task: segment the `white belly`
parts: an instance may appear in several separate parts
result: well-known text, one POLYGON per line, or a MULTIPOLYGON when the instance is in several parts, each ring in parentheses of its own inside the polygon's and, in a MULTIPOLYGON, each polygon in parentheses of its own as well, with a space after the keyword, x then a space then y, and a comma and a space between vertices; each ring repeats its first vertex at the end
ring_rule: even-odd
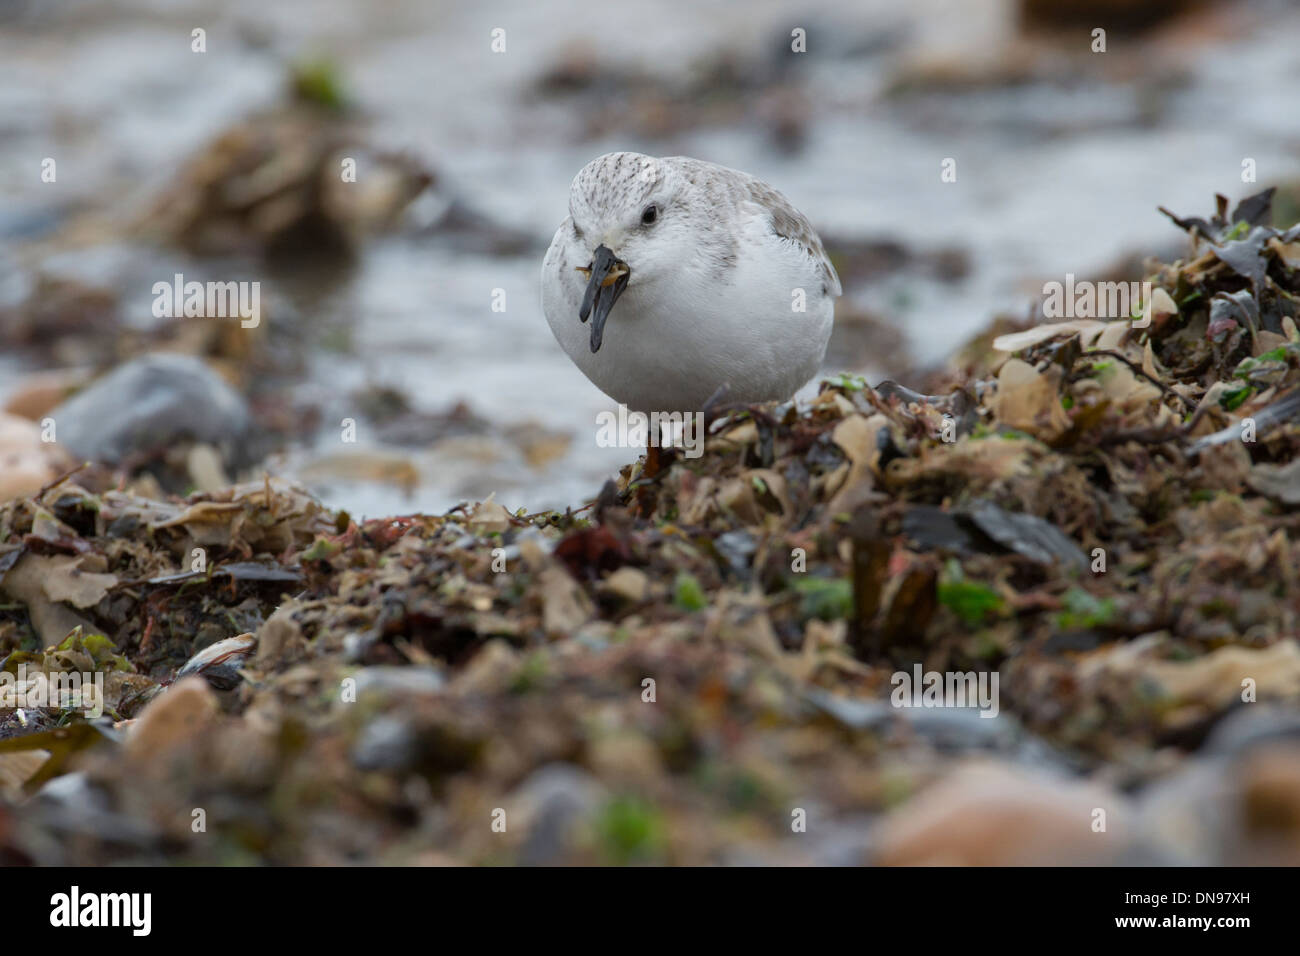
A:
MULTIPOLYGON (((577 366, 609 397, 638 411, 696 411, 725 383, 728 401, 755 402, 786 399, 816 374, 824 356, 833 324, 833 301, 807 258, 775 236, 755 254, 740 255, 726 282, 689 271, 678 280, 638 288, 634 263, 632 282, 610 313, 600 351, 590 352, 590 327, 577 317, 585 282, 581 273, 561 274, 557 244, 565 241, 558 232, 543 268, 543 308, 554 336, 577 366), (797 311, 796 289, 802 289, 804 311, 797 311)), ((583 259, 577 249, 568 261, 583 259)))

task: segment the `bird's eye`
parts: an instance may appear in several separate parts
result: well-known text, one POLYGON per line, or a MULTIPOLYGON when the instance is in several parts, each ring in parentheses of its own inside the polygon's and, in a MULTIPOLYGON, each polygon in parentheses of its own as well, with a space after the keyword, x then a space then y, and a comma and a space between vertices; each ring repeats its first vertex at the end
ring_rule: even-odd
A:
POLYGON ((643 225, 653 225, 657 220, 659 211, 656 204, 649 204, 643 211, 641 217, 641 221, 643 225))

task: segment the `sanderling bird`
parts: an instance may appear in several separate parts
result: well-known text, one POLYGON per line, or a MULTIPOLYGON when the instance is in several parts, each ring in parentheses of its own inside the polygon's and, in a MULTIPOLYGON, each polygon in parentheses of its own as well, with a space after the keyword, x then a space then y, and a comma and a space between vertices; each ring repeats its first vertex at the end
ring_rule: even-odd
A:
POLYGON ((542 304, 551 330, 569 357, 607 395, 630 409, 647 413, 698 411, 723 387, 727 401, 745 403, 788 399, 818 371, 831 333, 835 298, 841 291, 840 281, 809 221, 778 191, 746 173, 688 157, 655 158, 632 152, 611 152, 592 161, 575 176, 570 189, 569 214, 556 233, 543 263, 542 304))

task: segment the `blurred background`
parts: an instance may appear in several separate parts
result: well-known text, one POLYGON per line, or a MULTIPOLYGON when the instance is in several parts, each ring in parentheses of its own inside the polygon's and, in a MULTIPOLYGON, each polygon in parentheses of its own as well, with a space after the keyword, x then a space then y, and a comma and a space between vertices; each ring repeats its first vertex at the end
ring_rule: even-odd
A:
POLYGON ((827 368, 913 384, 998 316, 1025 319, 1044 281, 1076 276, 1140 278, 1143 255, 1179 255, 1185 239, 1155 208, 1208 215, 1217 191, 1235 199, 1278 184, 1278 219, 1296 220, 1300 177, 1300 8, 1279 0, 1121 2, 1056 0, 861 0, 821 3, 634 0, 598 8, 580 1, 459 3, 448 0, 58 0, 0 0, 0 498, 26 493, 90 453, 164 491, 185 492, 267 472, 298 478, 330 503, 361 517, 438 510, 492 495, 512 510, 582 505, 636 450, 596 447, 596 414, 613 406, 565 357, 549 332, 539 304, 540 260, 566 210, 569 180, 591 158, 614 149, 695 156, 746 170, 774 184, 815 222, 845 282, 827 368), (261 324, 245 330, 236 319, 156 317, 152 287, 181 273, 187 281, 260 282, 261 324), (152 366, 141 357, 158 350, 190 356, 203 364, 152 366), (35 436, 50 418, 60 433, 54 445, 35 436), (941 182, 941 163, 956 159, 956 182, 941 182), (356 160, 357 182, 340 181, 345 159, 356 160))

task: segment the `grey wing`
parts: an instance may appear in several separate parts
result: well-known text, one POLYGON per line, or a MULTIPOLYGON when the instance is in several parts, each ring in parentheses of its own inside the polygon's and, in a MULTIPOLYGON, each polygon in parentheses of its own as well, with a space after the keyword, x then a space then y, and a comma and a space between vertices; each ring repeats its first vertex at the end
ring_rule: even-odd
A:
POLYGON ((832 297, 842 295, 841 283, 820 239, 808 219, 777 190, 747 173, 691 157, 675 156, 665 158, 662 162, 673 163, 686 173, 690 181, 704 186, 720 197, 727 196, 733 204, 752 203, 766 212, 770 230, 777 236, 795 244, 809 255, 822 279, 825 292, 832 297))
POLYGON ((779 192, 761 181, 750 178, 747 191, 750 199, 768 212, 770 227, 775 235, 799 245, 813 260, 824 283, 825 291, 832 296, 839 296, 842 292, 841 283, 820 239, 808 219, 779 192))

